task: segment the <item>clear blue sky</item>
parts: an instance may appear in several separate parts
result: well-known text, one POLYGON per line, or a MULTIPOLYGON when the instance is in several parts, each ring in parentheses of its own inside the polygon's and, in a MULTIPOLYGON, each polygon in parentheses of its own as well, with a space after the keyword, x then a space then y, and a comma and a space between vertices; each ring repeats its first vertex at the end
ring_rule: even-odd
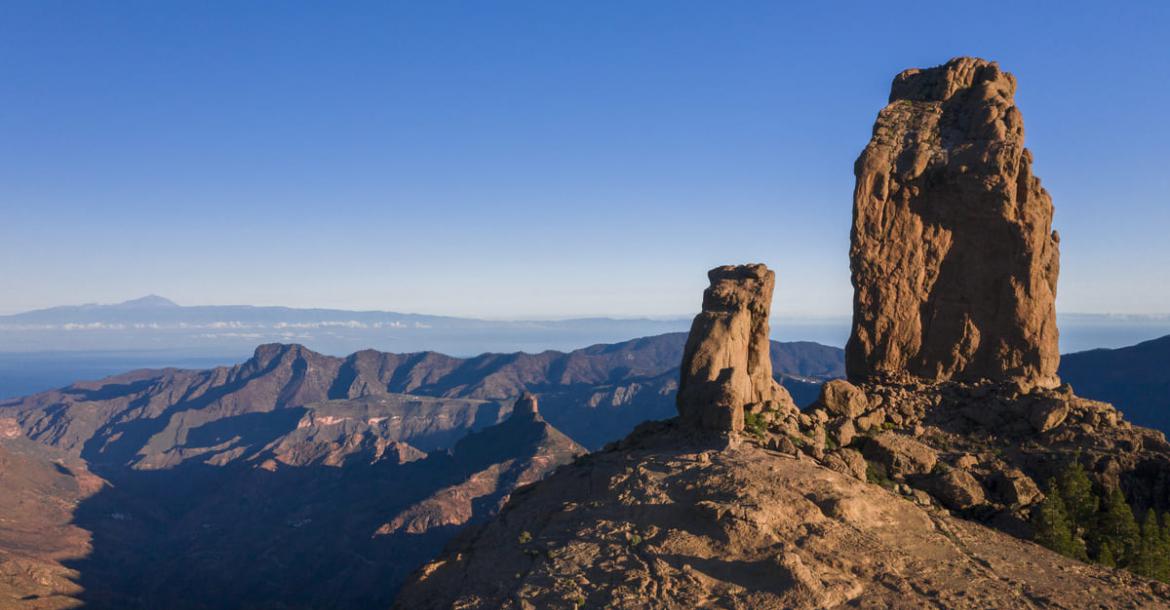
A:
POLYGON ((896 72, 966 54, 995 59, 1015 74, 1036 171, 1055 198, 1063 255, 1059 307, 1064 312, 1167 312, 1170 299, 1170 2, 805 2, 474 2, 4 2, 0 14, 0 313, 66 303, 109 302, 157 292, 185 304, 243 303, 381 309, 495 317, 688 314, 697 309, 706 268, 726 262, 764 261, 779 271, 778 314, 847 314, 850 306, 847 255, 853 165, 896 72))

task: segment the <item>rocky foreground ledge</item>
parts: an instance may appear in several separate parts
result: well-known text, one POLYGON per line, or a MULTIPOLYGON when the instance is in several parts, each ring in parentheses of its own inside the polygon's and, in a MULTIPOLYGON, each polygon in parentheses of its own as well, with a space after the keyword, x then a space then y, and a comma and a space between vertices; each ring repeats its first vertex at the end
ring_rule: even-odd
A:
POLYGON ((789 455, 748 442, 720 450, 709 449, 676 423, 650 423, 623 442, 562 469, 543 482, 518 493, 495 521, 464 533, 441 557, 425 566, 400 594, 396 609, 499 608, 825 608, 846 605, 863 608, 1161 608, 1170 603, 1170 587, 1127 574, 1078 562, 976 523, 954 517, 945 510, 821 466, 800 452, 789 455))

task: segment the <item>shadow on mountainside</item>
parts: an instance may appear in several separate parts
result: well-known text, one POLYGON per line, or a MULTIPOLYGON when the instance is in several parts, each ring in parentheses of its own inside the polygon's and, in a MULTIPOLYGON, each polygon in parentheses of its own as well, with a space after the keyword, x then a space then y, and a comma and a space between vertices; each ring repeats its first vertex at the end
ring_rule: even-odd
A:
POLYGON ((222 466, 186 462, 172 468, 155 470, 99 468, 97 472, 111 484, 82 502, 74 512, 73 524, 92 533, 92 552, 85 558, 64 562, 79 573, 77 582, 84 590, 77 596, 87 609, 354 608, 388 607, 402 582, 419 565, 436 554, 462 526, 445 522, 446 513, 422 513, 428 527, 417 533, 383 527, 398 514, 446 488, 463 483, 486 468, 499 476, 470 503, 472 523, 490 515, 548 443, 547 426, 541 422, 511 419, 488 430, 468 435, 452 452, 438 451, 416 461, 297 466, 241 460, 222 466))
POLYGON ((388 605, 401 581, 420 563, 438 551, 450 534, 442 532, 420 536, 373 536, 374 532, 397 512, 444 486, 459 482, 461 472, 447 455, 436 454, 432 458, 404 464, 280 467, 274 471, 242 465, 214 466, 192 463, 165 470, 122 472, 111 478, 112 485, 79 504, 73 523, 93 534, 91 555, 65 564, 79 572, 84 608, 356 608, 388 605))

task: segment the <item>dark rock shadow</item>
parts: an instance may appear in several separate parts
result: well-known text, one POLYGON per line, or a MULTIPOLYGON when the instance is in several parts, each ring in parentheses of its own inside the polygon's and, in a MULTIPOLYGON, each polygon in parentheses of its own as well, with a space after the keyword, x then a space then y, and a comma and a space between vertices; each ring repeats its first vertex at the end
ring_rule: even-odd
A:
MULTIPOLYGON (((490 516, 522 470, 512 460, 533 454, 546 437, 546 426, 539 421, 510 419, 497 426, 467 435, 451 451, 441 450, 413 462, 352 462, 342 466, 263 466, 246 452, 223 467, 189 461, 169 469, 147 470, 102 465, 100 473, 113 483, 81 503, 74 512, 73 524, 92 533, 92 552, 86 557, 64 563, 79 572, 83 608, 132 610, 166 608, 205 610, 251 608, 294 609, 323 608, 354 609, 389 607, 401 584, 422 563, 434 556, 461 527, 440 526, 420 535, 397 533, 385 535, 378 530, 403 510, 493 464, 511 464, 499 475, 502 487, 475 500, 470 525, 490 516)), ((195 447, 241 438, 240 446, 260 447, 283 434, 300 419, 301 408, 290 408, 267 414, 278 419, 264 422, 263 414, 246 414, 190 429, 186 446, 195 447)))
POLYGON ((282 467, 272 471, 236 463, 221 467, 190 463, 168 470, 120 472, 117 486, 109 486, 77 506, 72 523, 92 533, 92 553, 65 565, 78 571, 84 609, 368 608, 389 606, 401 583, 416 567, 439 551, 455 529, 444 529, 421 536, 375 536, 378 527, 395 514, 441 488, 461 481, 465 473, 448 455, 438 453, 432 458, 403 464, 381 463, 346 466, 282 467))

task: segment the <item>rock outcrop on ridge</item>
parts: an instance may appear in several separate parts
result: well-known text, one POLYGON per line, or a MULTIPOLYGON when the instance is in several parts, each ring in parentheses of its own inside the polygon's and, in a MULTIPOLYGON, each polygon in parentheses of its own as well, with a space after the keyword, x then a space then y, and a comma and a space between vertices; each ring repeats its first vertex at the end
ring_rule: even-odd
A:
POLYGON ((880 112, 870 141, 855 164, 854 215, 850 256, 855 295, 853 328, 846 355, 848 375, 852 381, 913 377, 933 381, 1021 380, 1046 387, 1058 386, 1058 336, 1054 306, 1059 265, 1058 235, 1052 231, 1053 204, 1031 169, 1032 155, 1024 146, 1023 120, 1014 102, 1016 79, 993 62, 972 58, 957 58, 940 67, 905 70, 894 79, 888 105, 880 112))
POLYGON ((677 402, 682 421, 688 425, 710 430, 738 432, 743 430, 745 412, 796 411, 790 394, 773 377, 770 353, 769 322, 775 274, 763 264, 718 267, 707 272, 711 284, 703 293, 702 312, 694 318, 683 356, 677 402))
POLYGON ((1015 79, 992 62, 960 57, 936 68, 904 71, 894 79, 889 105, 880 112, 871 141, 857 162, 851 256, 855 292, 853 332, 846 350, 847 381, 829 383, 802 423, 812 427, 814 447, 824 442, 861 449, 879 479, 927 493, 950 508, 969 511, 1007 531, 1026 536, 1032 507, 1044 498, 1038 487, 1071 461, 1078 460, 1101 489, 1121 488, 1139 511, 1170 508, 1170 446, 1162 433, 1130 425, 1112 405, 1078 397, 1057 375, 1059 360, 1054 305, 1058 268, 1058 237, 1051 231, 1052 201, 1032 173, 1019 111, 1014 104, 1015 79), (924 471, 911 465, 910 447, 933 451, 938 465, 924 471))
POLYGON ((541 420, 539 412, 538 400, 535 395, 525 392, 519 398, 514 405, 511 417, 514 418, 529 420, 541 420))
MULTIPOLYGON (((728 411, 745 405, 728 398, 748 395, 714 383, 708 403, 682 401, 677 420, 646 423, 626 439, 568 465, 533 487, 517 490, 496 520, 460 534, 442 555, 416 573, 395 602, 400 610, 502 608, 868 608, 1159 608, 1170 604, 1170 586, 1069 559, 1009 534, 1028 536, 1028 512, 1043 496, 1035 482, 1081 454, 1112 465, 1115 475, 1152 466, 1163 473, 1170 447, 1159 433, 1128 426, 1109 405, 1078 399, 1066 390, 1036 389, 1003 382, 855 385, 843 380, 824 384, 819 401, 803 414, 762 409, 733 444, 694 434, 695 426, 727 432, 728 411)), ((753 302, 770 283, 764 270, 732 274, 727 266, 712 272, 709 293, 688 342, 713 355, 696 368, 693 349, 685 352, 683 371, 701 371, 700 382, 741 378, 734 366, 743 366, 745 332, 726 332, 747 309, 723 304, 753 302), (709 362, 732 364, 727 374, 709 362)), ((1165 495, 1159 478, 1148 490, 1165 495)))
POLYGON ((416 573, 395 602, 397 610, 498 609, 739 609, 908 608, 1161 608, 1170 602, 1167 586, 1121 572, 1081 563, 898 494, 824 467, 800 453, 790 456, 747 443, 717 451, 697 444, 675 423, 648 424, 621 444, 567 466, 533 487, 518 491, 496 519, 457 537, 444 553, 416 573))
POLYGON ((539 414, 537 397, 527 392, 518 399, 509 418, 503 423, 469 435, 457 443, 450 453, 451 459, 466 474, 462 481, 439 490, 401 512, 377 531, 378 536, 400 533, 422 534, 445 527, 463 526, 474 519, 483 520, 492 515, 508 500, 510 491, 539 480, 557 467, 587 453, 585 449, 543 420, 539 414))

